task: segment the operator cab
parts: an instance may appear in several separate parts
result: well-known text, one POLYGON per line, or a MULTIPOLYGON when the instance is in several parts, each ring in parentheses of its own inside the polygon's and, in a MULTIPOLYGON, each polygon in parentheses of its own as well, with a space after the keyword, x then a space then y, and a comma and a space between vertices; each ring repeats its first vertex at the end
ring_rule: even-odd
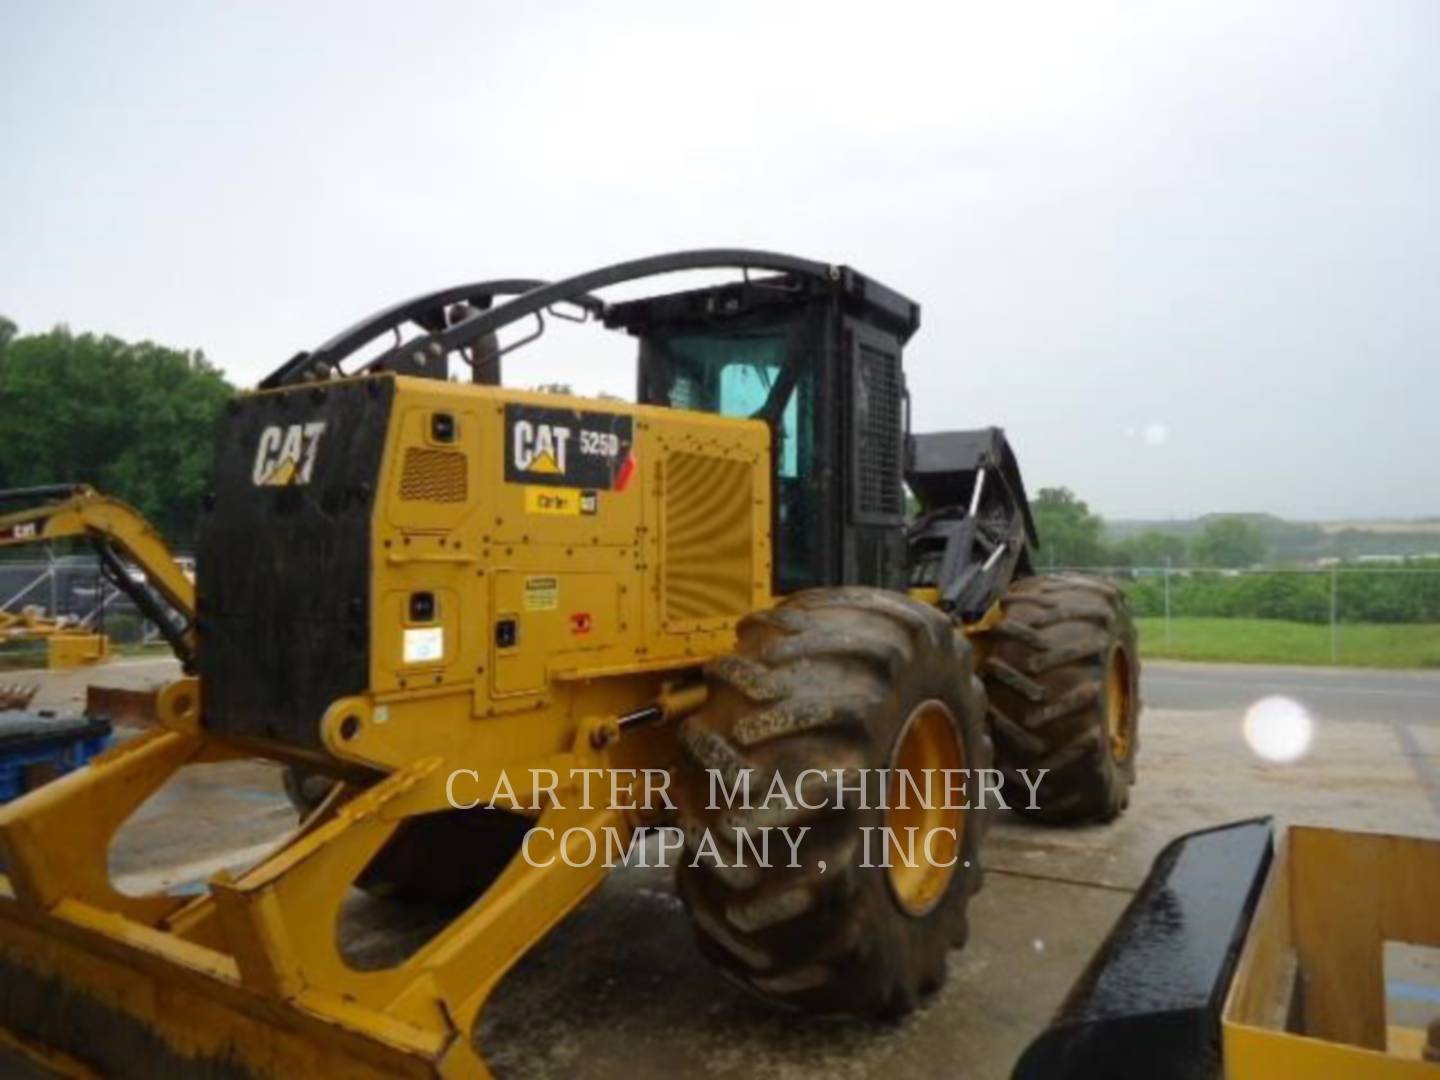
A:
POLYGON ((918 306, 845 270, 840 280, 789 275, 753 279, 611 305, 605 312, 605 325, 626 330, 639 339, 637 400, 642 403, 762 420, 771 428, 776 593, 847 581, 903 588, 905 551, 899 536, 905 509, 902 475, 907 414, 900 349, 918 324, 918 306), (889 304, 865 301, 866 285, 889 304))
POLYGON ((565 307, 639 339, 638 402, 765 421, 772 432, 774 592, 847 583, 902 589, 906 586, 905 493, 903 477, 909 419, 901 350, 919 326, 919 304, 851 269, 771 252, 722 249, 680 252, 618 264, 552 283, 526 279, 502 279, 448 289, 396 305, 350 328, 315 350, 298 354, 260 383, 261 389, 379 371, 445 380, 454 355, 469 365, 476 382, 499 384, 501 356, 540 336, 546 314, 567 318, 565 307), (611 304, 594 294, 614 285, 692 270, 739 270, 743 280, 611 304), (534 319, 534 333, 502 349, 496 344, 499 329, 534 319), (394 334, 395 344, 362 366, 349 364, 361 349, 394 334), (419 336, 403 339, 404 327, 418 328, 419 336))

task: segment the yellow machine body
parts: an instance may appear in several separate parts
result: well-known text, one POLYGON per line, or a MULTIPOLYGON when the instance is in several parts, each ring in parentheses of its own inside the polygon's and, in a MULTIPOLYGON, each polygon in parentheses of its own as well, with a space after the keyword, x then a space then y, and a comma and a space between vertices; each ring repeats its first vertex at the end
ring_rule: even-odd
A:
POLYGON ((103 663, 110 658, 110 639, 103 634, 80 632, 60 632, 46 637, 47 666, 52 669, 69 669, 103 663))
POLYGON ((46 649, 46 666, 52 669, 61 670, 102 663, 110 657, 110 643, 107 636, 91 632, 85 627, 47 616, 35 610, 28 610, 18 613, 0 612, 0 644, 43 642, 46 649))
MULTIPOLYGON (((321 750, 210 731, 205 721, 205 682, 192 676, 171 684, 156 699, 162 727, 124 743, 82 769, 0 809, 0 843, 8 876, 0 879, 0 978, 46 1004, 27 1014, 18 990, 5 1021, 14 1043, 46 1058, 56 1046, 88 1061, 87 1031, 98 1027, 158 1050, 165 1069, 224 1066, 259 1076, 485 1075, 469 1036, 484 1000, 513 962, 605 877, 604 859, 581 864, 589 843, 626 842, 654 808, 614 809, 608 792, 584 806, 574 779, 583 769, 663 769, 675 760, 675 720, 704 702, 698 666, 733 647, 735 620, 770 603, 770 435, 762 422, 385 375, 395 392, 371 511, 369 686, 332 702, 315 720, 321 750), (244 874, 216 876, 200 897, 124 895, 109 880, 106 851, 116 831, 144 800, 186 765, 256 755, 384 777, 366 787, 340 784, 295 833, 244 874), (490 800, 501 789, 546 827, 473 904, 411 956, 386 970, 356 970, 342 958, 335 929, 353 884, 406 818, 490 800), (600 492, 557 484, 529 431, 520 459, 539 479, 526 483, 506 408, 629 416, 634 434, 625 475, 600 492), (418 592, 434 599, 418 619, 410 601, 418 592), (448 416, 446 442, 434 440, 436 413, 448 416)), ((277 466, 291 484, 303 471, 278 452, 256 466, 257 490, 277 466)), ((339 438, 315 452, 345 452, 339 438)))
MULTIPOLYGON (((770 603, 769 433, 764 424, 696 413, 399 378, 391 430, 382 464, 372 538, 370 693, 334 702, 320 725, 324 747, 335 758, 390 771, 437 752, 468 768, 516 770, 566 746, 585 717, 619 716, 652 701, 662 683, 731 648, 735 620, 770 603), (622 488, 598 491, 548 484, 550 464, 531 446, 534 482, 505 480, 506 457, 514 458, 516 435, 506 429, 506 405, 633 416, 632 472, 622 488), (455 441, 436 446, 429 429, 437 412, 455 417, 455 441), (434 595, 434 619, 417 622, 406 604, 417 592, 434 595)), ((563 452, 578 452, 572 433, 563 452)))

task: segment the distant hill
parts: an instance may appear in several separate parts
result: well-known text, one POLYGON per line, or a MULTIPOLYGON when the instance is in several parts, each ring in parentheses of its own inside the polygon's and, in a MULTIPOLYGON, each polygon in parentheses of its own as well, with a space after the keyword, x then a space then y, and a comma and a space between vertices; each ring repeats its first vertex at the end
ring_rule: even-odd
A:
POLYGON ((1320 527, 1327 533, 1338 533, 1350 531, 1366 532, 1387 535, 1425 534, 1440 537, 1440 518, 1422 518, 1413 520, 1380 520, 1360 519, 1348 521, 1337 521, 1321 522, 1320 527))
POLYGON ((1189 519, 1119 519, 1105 521, 1106 540, 1115 543, 1152 531, 1189 540, 1200 534, 1208 522, 1223 517, 1240 517, 1255 525, 1265 538, 1269 548, 1268 560, 1278 562, 1307 561, 1322 558, 1355 558, 1363 556, 1411 556, 1440 554, 1440 518, 1432 517, 1413 519, 1361 519, 1334 521, 1291 521, 1268 513, 1240 512, 1211 514, 1189 519))

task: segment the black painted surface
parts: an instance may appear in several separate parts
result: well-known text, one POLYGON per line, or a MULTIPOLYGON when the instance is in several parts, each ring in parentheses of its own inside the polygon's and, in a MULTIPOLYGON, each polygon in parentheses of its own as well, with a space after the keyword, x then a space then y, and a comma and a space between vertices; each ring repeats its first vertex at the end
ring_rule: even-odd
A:
POLYGON ((330 702, 368 687, 371 521, 383 448, 394 395, 394 379, 378 377, 238 398, 223 418, 217 438, 213 495, 202 518, 198 549, 199 669, 204 688, 203 725, 214 732, 263 738, 302 747, 319 747, 318 723, 330 702), (306 482, 274 487, 257 483, 257 452, 265 428, 324 423, 306 482))
POLYGON ((1066 999, 1052 1025, 1029 1046, 1014 1070, 1013 1080, 1215 1080, 1223 1074, 1220 1053, 1220 1010, 1271 859, 1273 829, 1266 817, 1187 834, 1170 843, 1156 859, 1144 883, 1066 999))
POLYGON ((505 405, 503 461, 506 483, 613 490, 620 470, 633 448, 633 419, 630 415, 516 404, 505 405))
POLYGON ((0 717, 0 754, 32 752, 57 748, 81 739, 106 737, 112 733, 112 721, 103 717, 79 716, 57 716, 51 711, 6 710, 0 717))

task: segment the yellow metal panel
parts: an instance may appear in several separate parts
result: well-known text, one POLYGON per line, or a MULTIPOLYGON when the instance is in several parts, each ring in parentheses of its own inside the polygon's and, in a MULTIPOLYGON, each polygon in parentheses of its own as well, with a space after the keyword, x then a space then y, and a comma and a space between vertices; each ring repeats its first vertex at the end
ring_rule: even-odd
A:
POLYGON ((52 669, 68 669, 102 663, 110 658, 110 642, 107 635, 61 631, 46 637, 47 657, 47 666, 52 669))
POLYGON ((426 448, 411 446, 405 450, 400 480, 399 497, 402 502, 465 503, 468 497, 468 462, 465 454, 459 450, 426 448))
POLYGON ((1292 1034, 1227 1022, 1223 1028, 1222 1055, 1226 1080, 1278 1080, 1282 1078, 1323 1078, 1327 1080, 1436 1080, 1440 1066, 1416 1060, 1391 1056, 1379 1051, 1292 1034))
POLYGON ((762 422, 497 388, 398 378, 395 417, 382 464, 374 530, 371 684, 365 711, 383 722, 334 748, 343 758, 395 767, 426 749, 415 739, 429 738, 431 751, 493 752, 492 739, 462 718, 494 718, 524 711, 531 725, 549 725, 548 740, 565 740, 577 723, 572 692, 556 693, 555 681, 596 677, 624 680, 643 671, 692 667, 732 647, 736 619, 770 603, 769 429, 762 422), (632 467, 612 489, 585 489, 506 480, 506 406, 513 405, 632 417, 632 467), (433 476, 423 487, 415 477, 415 452, 434 450, 432 419, 438 411, 457 417, 457 438, 445 448, 466 454, 466 503, 406 500, 403 495, 442 490, 433 476), (421 590, 437 595, 444 642, 444 662, 406 662, 407 597, 421 590), (513 648, 496 646, 496 625, 501 618, 515 618, 519 636, 513 648))
POLYGON ((484 496, 473 479, 480 471, 481 426, 473 402, 453 394, 428 394, 398 400, 390 438, 390 460, 395 463, 382 490, 386 493, 384 512, 388 523, 408 532, 452 531, 474 516, 484 496), (442 443, 435 440, 433 420, 438 413, 451 417, 454 440, 442 443))
POLYGON ((550 673, 580 668, 588 664, 590 653, 602 653, 613 648, 627 627, 622 616, 624 595, 615 576, 597 572, 564 572, 556 574, 531 574, 506 571, 494 574, 494 609, 499 617, 513 618, 517 626, 515 646, 504 648, 492 641, 494 693, 503 695, 541 691, 550 673))
POLYGON ((1388 1052, 1381 951, 1386 940, 1440 946, 1440 842, 1416 838, 1292 826, 1278 847, 1240 955, 1223 1011, 1225 1073, 1229 1080, 1257 1080, 1280 1076, 1322 1076, 1339 1080, 1435 1080, 1440 1067, 1388 1052))
POLYGON ((447 573, 434 576, 448 583, 415 590, 429 593, 434 599, 435 618, 425 621, 412 620, 409 609, 411 590, 392 590, 385 595, 375 609, 379 622, 389 632, 374 635, 378 662, 393 675, 397 688, 429 686, 451 681, 469 681, 473 671, 460 660, 475 653, 469 638, 483 629, 461 618, 463 578, 447 573))
POLYGON ((745 461, 693 452, 675 452, 663 460, 663 569, 662 588, 664 625, 671 630, 689 630, 700 620, 741 616, 751 610, 755 579, 754 468, 745 461))
POLYGON ((511 619, 517 627, 515 643, 502 649, 497 641, 491 641, 494 652, 491 682, 496 695, 538 692, 544 688, 547 644, 538 631, 544 623, 539 617, 547 613, 544 608, 535 608, 539 597, 558 596, 557 578, 554 574, 535 575, 512 572, 499 572, 492 576, 494 591, 493 609, 496 621, 511 619))

